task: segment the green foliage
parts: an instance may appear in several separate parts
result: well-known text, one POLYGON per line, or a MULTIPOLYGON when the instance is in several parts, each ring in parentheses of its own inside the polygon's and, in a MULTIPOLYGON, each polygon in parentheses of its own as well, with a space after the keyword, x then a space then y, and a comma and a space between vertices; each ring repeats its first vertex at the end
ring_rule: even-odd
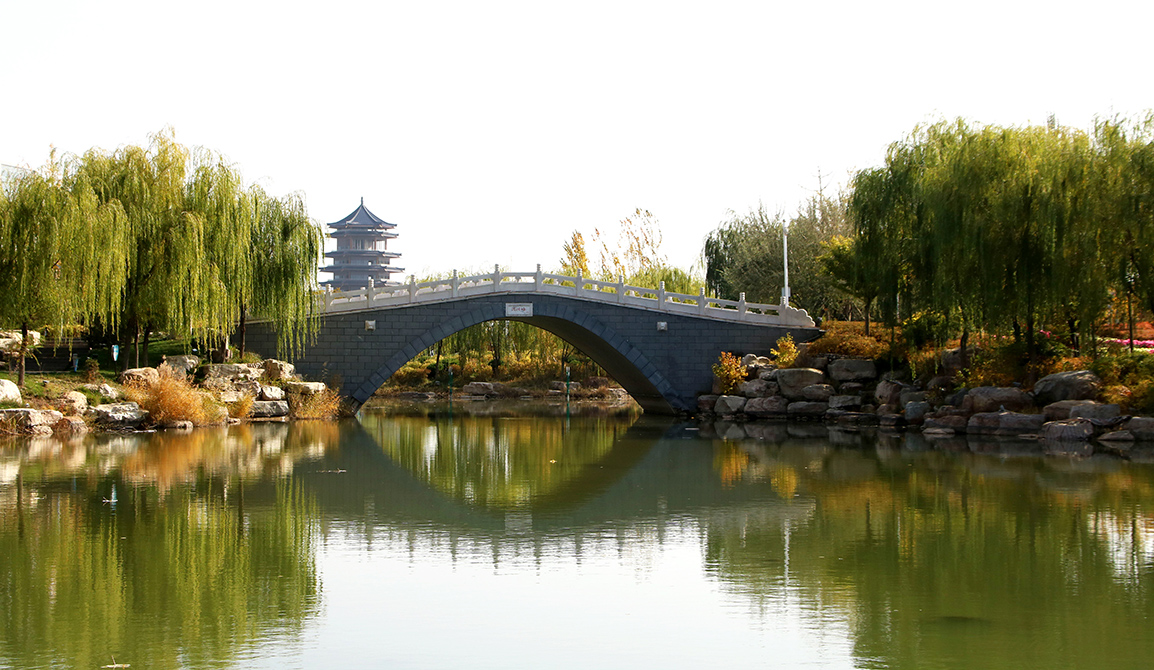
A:
POLYGON ((799 355, 799 351, 791 335, 787 334, 777 340, 776 348, 772 349, 771 354, 775 357, 778 368, 787 368, 792 366, 796 361, 799 355))
POLYGON ((917 312, 902 322, 902 331, 906 344, 915 349, 922 349, 928 346, 940 346, 957 335, 957 330, 949 321, 945 315, 932 310, 923 310, 917 312))
POLYGON ((712 370, 718 382, 721 393, 726 394, 731 393, 745 380, 746 370, 738 357, 729 352, 722 352, 719 357, 718 362, 713 365, 712 370))
POLYGON ((84 364, 84 378, 87 383, 94 383, 100 378, 100 369, 99 362, 95 359, 90 357, 85 359, 84 364))
POLYGON ((864 324, 844 321, 828 321, 823 324, 825 331, 823 336, 807 345, 807 354, 834 354, 847 357, 877 360, 882 358, 890 352, 890 345, 864 332, 864 324))

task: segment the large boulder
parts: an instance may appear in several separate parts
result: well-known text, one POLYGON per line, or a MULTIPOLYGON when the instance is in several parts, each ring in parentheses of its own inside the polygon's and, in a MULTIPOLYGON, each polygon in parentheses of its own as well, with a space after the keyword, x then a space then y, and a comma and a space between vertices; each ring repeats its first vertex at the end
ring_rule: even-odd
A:
POLYGON ((249 418, 266 418, 287 416, 289 413, 289 406, 287 401, 281 400, 275 401, 253 401, 249 414, 249 418))
POLYGON ((862 402, 860 395, 833 395, 828 400, 829 409, 835 409, 849 411, 855 411, 861 408, 862 402))
POLYGON ((781 393, 786 397, 792 400, 799 400, 803 398, 802 392, 805 387, 824 382, 824 374, 819 370, 811 368, 788 368, 777 370, 776 379, 781 393))
POLYGON ((159 373, 156 368, 148 367, 133 368, 122 371, 118 377, 119 383, 126 386, 138 386, 143 388, 147 388, 155 384, 159 381, 159 373))
POLYGON ((890 380, 883 380, 876 385, 874 395, 879 405, 885 405, 889 404, 896 405, 899 403, 901 393, 911 388, 898 382, 890 380))
MULTIPOLYGON (((496 392, 492 383, 486 382, 475 381, 466 384, 460 388, 461 393, 468 395, 490 395, 496 392)), ((293 392, 290 388, 289 393, 293 392)), ((291 384, 286 386, 293 386, 291 384)))
POLYGON ((963 415, 950 414, 948 415, 925 416, 923 424, 924 430, 929 431, 933 430, 944 431, 951 431, 955 433, 966 433, 968 422, 968 417, 963 415))
POLYGON ((1055 441, 1085 441, 1094 436, 1095 429, 1092 423, 1086 419, 1075 418, 1066 420, 1046 422, 1043 426, 1041 435, 1044 440, 1055 441))
POLYGON ((1069 419, 1081 418, 1092 420, 1107 421, 1121 416, 1121 409, 1119 405, 1110 403, 1083 402, 1071 408, 1069 415, 1069 419))
POLYGON ((1040 431, 1046 419, 1040 414, 1024 414, 1008 411, 974 413, 969 419, 966 426, 966 434, 1018 435, 1036 433, 1040 431))
MULTIPOLYGON (((958 348, 949 350, 943 353, 941 359, 943 368, 951 375, 955 374, 963 369, 963 354, 962 349, 958 348)), ((968 347, 966 351, 965 362, 967 367, 972 364, 975 355, 979 354, 979 350, 975 347, 968 347)))
POLYGON ((259 390, 258 399, 264 401, 275 401, 284 400, 286 396, 285 391, 281 388, 277 386, 267 385, 260 385, 259 390))
MULTIPOLYGON (((19 350, 23 336, 20 330, 13 331, 0 331, 0 350, 15 352, 19 350)), ((30 348, 34 348, 40 345, 41 336, 39 332, 28 330, 30 348)))
POLYGON ((4 379, 0 379, 0 403, 21 404, 23 401, 19 387, 14 382, 4 379))
POLYGON ((36 435, 50 435, 53 431, 53 427, 63 418, 63 414, 54 410, 40 410, 24 408, 0 410, 0 425, 6 425, 20 433, 36 435))
POLYGON ((963 407, 975 413, 988 413, 1004 411, 1017 412, 1033 407, 1033 401, 1030 395, 1018 388, 1000 387, 978 387, 969 390, 963 403, 963 407))
POLYGON ((164 363, 178 376, 187 375, 195 371, 200 364, 201 358, 195 355, 177 355, 175 356, 166 356, 164 363))
POLYGON ((1054 373, 1040 379, 1035 385, 1033 391, 1039 405, 1045 405, 1064 400, 1092 399, 1098 396, 1102 384, 1101 379, 1089 370, 1074 371, 1054 373))
POLYGON ((290 394, 295 394, 309 396, 323 393, 327 390, 327 386, 322 382, 288 382, 285 386, 285 391, 290 394))
POLYGON ((931 404, 923 400, 910 401, 905 404, 903 413, 907 421, 912 424, 919 424, 924 422, 926 416, 931 409, 931 404))
POLYGON ((767 397, 772 395, 776 395, 778 391, 778 387, 777 383, 759 379, 754 379, 740 383, 738 390, 739 394, 747 398, 767 397))
POLYGON ((837 359, 830 363, 827 370, 832 379, 839 382, 859 382, 872 380, 877 377, 877 369, 875 364, 872 360, 850 359, 837 359))
POLYGON ((69 391, 63 395, 59 403, 61 408, 66 415, 80 415, 84 413, 88 406, 88 402, 87 398, 84 394, 77 391, 69 391))
POLYGON ((744 412, 749 416, 759 418, 783 417, 787 415, 789 402, 784 396, 770 396, 750 399, 745 405, 744 412))
POLYGON ((828 402, 832 396, 834 391, 833 387, 828 384, 814 384, 801 389, 802 399, 815 402, 828 402))
POLYGON ((1085 402, 1080 400, 1063 400, 1045 405, 1043 412, 1047 422, 1056 421, 1061 421, 1070 418, 1070 412, 1072 408, 1085 402))
POLYGON ((254 381, 259 379, 264 371, 263 367, 244 364, 214 364, 206 366, 206 384, 213 385, 212 382, 222 382, 235 383, 241 381, 254 381))
POLYGON ((293 364, 273 359, 267 359, 263 361, 263 368, 265 376, 271 380, 288 380, 293 378, 295 374, 295 367, 293 364))
POLYGON ((105 404, 90 407, 89 412, 100 423, 108 425, 129 427, 140 425, 148 419, 149 413, 145 410, 141 409, 137 403, 133 402, 105 404))
POLYGON ((747 402, 746 398, 740 396, 730 395, 722 395, 718 397, 714 407, 714 413, 721 415, 727 415, 739 413, 743 410, 747 402))
POLYGON ((718 397, 717 395, 709 394, 698 396, 697 401, 697 408, 700 413, 708 414, 713 413, 715 404, 718 397))
POLYGON ((1148 417, 1132 417, 1126 424, 1124 428, 1133 435, 1136 440, 1145 441, 1154 441, 1154 418, 1148 417))
POLYGON ((824 402, 802 401, 788 403, 787 412, 788 416, 792 418, 803 419, 821 419, 829 408, 828 403, 824 402))

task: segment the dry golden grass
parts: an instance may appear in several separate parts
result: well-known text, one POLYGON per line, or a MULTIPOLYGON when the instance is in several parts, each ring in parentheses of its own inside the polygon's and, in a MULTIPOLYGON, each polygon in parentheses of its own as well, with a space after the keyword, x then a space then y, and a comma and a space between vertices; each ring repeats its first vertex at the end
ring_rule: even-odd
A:
POLYGON ((826 332, 821 338, 807 345, 807 354, 835 354, 848 357, 876 360, 889 354, 889 329, 884 329, 884 342, 880 337, 882 332, 876 323, 872 334, 864 335, 864 323, 829 321, 822 325, 826 332))
POLYGON ((161 424, 173 421, 189 421, 196 425, 204 425, 211 422, 211 416, 206 410, 205 398, 187 381, 173 375, 170 371, 162 370, 157 381, 148 387, 134 386, 125 386, 125 393, 127 397, 149 412, 152 420, 161 424))
POLYGON ((252 394, 244 394, 240 400, 227 404, 228 417, 242 419, 248 417, 252 409, 255 398, 252 394))
POLYGON ((340 416, 342 408, 341 396, 331 388, 320 393, 311 395, 289 395, 290 417, 297 419, 332 419, 340 416))

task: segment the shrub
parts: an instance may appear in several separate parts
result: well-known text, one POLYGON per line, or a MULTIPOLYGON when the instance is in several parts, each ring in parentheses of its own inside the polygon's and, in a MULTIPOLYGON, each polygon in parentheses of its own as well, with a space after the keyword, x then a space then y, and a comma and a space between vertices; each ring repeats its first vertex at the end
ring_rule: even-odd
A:
POLYGON ((84 364, 84 380, 88 383, 95 383, 99 378, 99 371, 100 373, 99 362, 95 359, 90 357, 85 359, 84 364))
POLYGON ((399 386, 420 386, 428 381, 428 369, 419 362, 414 360, 407 363, 390 377, 388 383, 399 386))
POLYGON ((882 342, 874 336, 864 334, 864 324, 853 322, 840 322, 832 321, 825 324, 826 331, 822 337, 807 345, 807 354, 835 354, 848 357, 876 360, 885 356, 889 351, 888 341, 882 342))
POLYGON ((149 412, 152 420, 157 423, 165 423, 173 421, 190 421, 198 426, 211 422, 206 412, 203 396, 184 379, 175 377, 169 369, 162 369, 156 382, 147 387, 131 386, 125 387, 126 396, 149 412))
POLYGON ((255 398, 253 395, 245 393, 238 401, 227 404, 227 410, 230 417, 239 419, 246 418, 251 412, 255 398))
POLYGON ((736 389, 739 384, 745 380, 746 370, 737 357, 729 352, 722 352, 719 357, 718 362, 713 366, 712 370, 718 381, 721 393, 726 394, 736 389))
POLYGON ((794 342, 792 335, 787 334, 777 340, 777 348, 771 350, 771 353, 775 356, 778 367, 783 368, 791 367, 797 359, 799 351, 794 342))

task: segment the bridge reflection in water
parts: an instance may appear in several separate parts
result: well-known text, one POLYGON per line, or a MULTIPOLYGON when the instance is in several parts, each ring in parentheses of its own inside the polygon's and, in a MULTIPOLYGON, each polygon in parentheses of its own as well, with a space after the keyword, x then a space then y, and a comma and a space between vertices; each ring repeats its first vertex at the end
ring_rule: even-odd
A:
MULTIPOLYGON (((530 639, 523 631, 548 632, 563 609, 567 635, 596 636, 602 653, 623 653, 638 643, 629 614, 642 613, 667 630, 650 661, 702 665, 701 650, 733 665, 761 665, 771 644, 780 662, 835 667, 1144 667, 1154 650, 1148 631, 1154 607, 1154 467, 1112 459, 982 452, 989 445, 948 443, 956 452, 936 451, 918 437, 831 432, 820 426, 745 426, 740 434, 723 424, 713 431, 637 416, 512 417, 508 416, 392 417, 366 412, 361 422, 253 426, 185 435, 99 436, 73 441, 23 440, 0 449, 0 666, 100 666, 113 654, 135 666, 274 666, 291 641, 317 635, 319 648, 299 651, 299 666, 363 664, 388 635, 388 653, 431 654, 432 665, 450 666, 512 645, 547 650, 550 639, 530 639), (497 623, 492 641, 455 653, 446 642, 478 626, 477 611, 497 623), (532 613, 521 606, 526 593, 534 596, 532 613), (335 629, 346 648, 331 644, 335 629)), ((551 664, 603 665, 606 657, 584 648, 551 664)))

